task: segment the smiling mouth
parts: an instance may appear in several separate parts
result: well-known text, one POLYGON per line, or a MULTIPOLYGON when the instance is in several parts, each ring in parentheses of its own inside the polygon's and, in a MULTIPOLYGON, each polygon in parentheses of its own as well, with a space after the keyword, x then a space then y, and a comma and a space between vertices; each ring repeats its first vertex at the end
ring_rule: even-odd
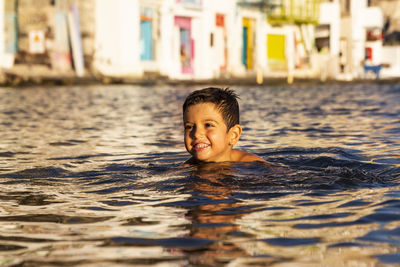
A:
POLYGON ((209 145, 204 143, 197 143, 199 144, 195 144, 193 147, 194 150, 196 151, 200 151, 205 149, 209 147, 209 145))

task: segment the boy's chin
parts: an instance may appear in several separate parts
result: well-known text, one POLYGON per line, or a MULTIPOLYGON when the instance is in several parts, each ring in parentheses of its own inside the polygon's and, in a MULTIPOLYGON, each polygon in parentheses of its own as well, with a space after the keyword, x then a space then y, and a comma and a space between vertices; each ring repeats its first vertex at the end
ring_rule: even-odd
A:
POLYGON ((197 153, 196 151, 192 151, 192 153, 189 153, 193 156, 192 157, 195 161, 204 162, 210 161, 209 157, 203 153, 197 153))
POLYGON ((215 162, 211 160, 207 157, 200 157, 202 156, 198 157, 197 155, 192 155, 192 158, 194 162, 202 163, 213 162, 215 162))
POLYGON ((194 157, 193 155, 193 160, 198 163, 215 163, 224 162, 226 161, 217 160, 208 158, 200 157, 194 157))
POLYGON ((207 163, 224 162, 229 161, 229 158, 228 160, 224 160, 220 158, 213 158, 211 153, 211 155, 208 153, 202 153, 192 152, 194 153, 189 153, 191 154, 194 161, 199 162, 207 163))

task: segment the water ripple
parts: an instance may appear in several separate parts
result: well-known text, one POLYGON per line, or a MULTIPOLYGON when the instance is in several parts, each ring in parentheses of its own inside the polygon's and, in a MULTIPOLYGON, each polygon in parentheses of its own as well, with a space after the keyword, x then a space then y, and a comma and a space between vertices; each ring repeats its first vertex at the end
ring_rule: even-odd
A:
POLYGON ((260 155, 275 166, 248 163, 210 164, 189 167, 181 165, 188 157, 183 145, 181 106, 186 96, 195 87, 139 87, 128 85, 74 87, 34 87, 17 90, 10 88, 0 88, 0 182, 2 189, 0 196, 0 266, 111 266, 144 265, 187 266, 241 266, 288 265, 333 266, 399 264, 400 186, 399 140, 400 136, 400 109, 396 108, 400 100, 400 86, 395 84, 319 84, 313 85, 252 87, 234 88, 240 95, 242 135, 237 147, 260 155))

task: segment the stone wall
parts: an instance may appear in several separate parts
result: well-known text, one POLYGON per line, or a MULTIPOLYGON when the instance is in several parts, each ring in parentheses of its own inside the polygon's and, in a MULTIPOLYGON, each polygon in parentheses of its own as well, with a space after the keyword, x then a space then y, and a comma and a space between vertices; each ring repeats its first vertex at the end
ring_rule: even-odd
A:
POLYGON ((31 54, 29 51, 29 32, 32 30, 40 30, 44 31, 46 40, 53 38, 51 24, 52 21, 53 7, 50 0, 19 0, 17 4, 18 37, 18 53, 15 59, 15 64, 42 64, 50 66, 50 57, 48 49, 42 54, 31 54))
MULTIPOLYGON (((52 63, 52 55, 54 47, 55 29, 55 15, 58 9, 66 9, 62 11, 68 11, 71 4, 75 3, 78 7, 80 25, 82 40, 82 46, 84 57, 85 68, 90 70, 94 51, 94 30, 95 26, 94 9, 94 0, 87 0, 83 1, 75 0, 17 0, 17 7, 18 33, 18 52, 15 58, 15 64, 44 65, 51 67, 52 63), (39 30, 44 32, 45 36, 45 46, 46 48, 44 53, 30 53, 29 44, 29 32, 33 30, 39 30)), ((5 0, 11 2, 16 0, 5 0)))

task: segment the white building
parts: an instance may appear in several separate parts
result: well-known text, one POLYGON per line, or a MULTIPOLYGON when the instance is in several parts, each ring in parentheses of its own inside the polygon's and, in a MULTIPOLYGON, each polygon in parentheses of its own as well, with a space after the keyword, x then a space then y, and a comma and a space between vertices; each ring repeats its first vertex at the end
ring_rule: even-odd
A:
POLYGON ((94 66, 101 74, 110 76, 131 77, 141 76, 145 73, 155 73, 173 79, 208 79, 219 76, 221 72, 228 71, 228 35, 228 25, 232 25, 234 5, 234 1, 228 0, 215 1, 205 0, 123 0, 108 1, 97 0, 96 5, 96 51, 94 66))
POLYGON ((382 11, 377 7, 368 7, 368 0, 354 0, 352 1, 347 1, 347 4, 342 4, 341 30, 340 51, 342 54, 342 61, 344 65, 344 72, 348 79, 351 79, 359 77, 364 77, 364 66, 377 66, 381 64, 382 48, 382 40, 380 34, 380 32, 383 26, 383 18, 382 11))
POLYGON ((321 71, 321 76, 351 79, 362 76, 364 72, 364 65, 379 66, 382 62, 382 40, 373 36, 382 28, 383 20, 382 12, 376 7, 368 7, 368 0, 338 0, 318 2, 310 1, 295 2, 282 0, 277 7, 267 10, 259 7, 268 2, 253 0, 120 0, 110 1, 96 0, 96 31, 94 69, 104 75, 127 77, 141 77, 147 73, 155 73, 173 79, 208 79, 233 76, 238 77, 251 77, 257 74, 265 76, 282 75, 292 76, 300 73, 305 78, 321 71), (318 26, 314 24, 319 16, 318 26), (319 12, 314 10, 319 6, 319 12))
POLYGON ((147 73, 155 73, 173 79, 210 79, 224 76, 251 77, 257 74, 266 76, 278 73, 285 75, 305 66, 313 51, 314 26, 303 22, 311 18, 292 12, 306 8, 310 11, 317 4, 313 3, 309 6, 283 7, 279 10, 278 19, 285 18, 272 26, 268 23, 269 15, 265 9, 261 8, 265 1, 225 0, 122 0, 108 1, 96 0, 96 23, 94 69, 104 76, 125 77, 140 77, 147 73), (290 14, 282 14, 286 10, 291 10, 290 14))
POLYGON ((336 78, 340 71, 339 67, 341 58, 343 58, 340 51, 340 5, 338 0, 326 1, 321 3, 320 8, 319 22, 316 27, 315 40, 317 48, 320 52, 317 56, 316 60, 318 61, 319 72, 321 73, 321 78, 336 78), (323 77, 324 74, 327 77, 323 77))
POLYGON ((208 79, 219 77, 222 72, 226 72, 228 67, 228 35, 228 25, 232 25, 234 1, 228 0, 221 0, 217 2, 208 0, 185 0, 145 1, 141 0, 140 5, 141 13, 141 26, 140 30, 141 42, 141 64, 144 71, 155 72, 173 79, 208 79), (153 55, 147 50, 153 46, 153 55), (148 4, 153 1, 153 5, 148 4))
POLYGON ((236 20, 235 7, 235 1, 229 0, 222 0, 216 1, 209 0, 203 1, 204 5, 204 15, 205 31, 203 37, 204 54, 209 56, 202 56, 202 73, 205 78, 217 78, 229 74, 234 67, 235 57, 234 49, 237 41, 235 37, 237 32, 234 26, 235 18, 236 20))
MULTIPOLYGON (((381 73, 381 77, 388 78, 396 78, 400 77, 400 46, 398 42, 388 41, 386 45, 383 46, 382 51, 382 63, 383 65, 381 73)), ((398 32, 400 28, 400 0, 374 0, 375 4, 381 8, 384 15, 385 20, 386 24, 386 30, 385 34, 389 35, 392 33, 398 32)))
MULTIPOLYGON (((383 15, 379 7, 369 7, 370 1, 364 0, 297 1, 289 0, 115 0, 92 0, 84 5, 78 5, 84 29, 81 40, 84 48, 83 58, 87 68, 96 73, 105 76, 127 78, 137 78, 148 77, 152 74, 164 76, 171 79, 181 79, 200 80, 224 77, 246 77, 261 76, 272 77, 316 77, 320 72, 322 77, 351 79, 364 76, 365 69, 383 66, 382 76, 393 76, 400 75, 400 53, 398 48, 382 48, 381 30, 383 25, 383 15)), ((68 12, 68 4, 62 0, 56 1, 56 5, 49 3, 47 9, 54 17, 32 26, 28 20, 17 24, 18 16, 26 17, 25 9, 17 9, 6 1, 0 0, 0 24, 5 29, 0 36, 0 65, 4 68, 13 68, 15 57, 19 68, 22 64, 29 65, 22 56, 29 52, 26 47, 26 34, 18 34, 19 30, 25 33, 34 26, 41 29, 52 29, 54 36, 49 32, 41 43, 46 49, 46 53, 41 53, 42 58, 52 57, 50 69, 54 69, 60 60, 55 60, 61 49, 69 70, 72 70, 67 24, 57 20, 60 11, 58 6, 65 6, 68 12), (57 42, 62 40, 63 48, 57 42), (60 32, 60 28, 64 29, 65 33, 60 32)), ((37 13, 36 6, 28 6, 32 13, 37 13)), ((75 64, 75 74, 79 75, 75 64)), ((39 59, 36 65, 42 64, 39 59)))
POLYGON ((312 78, 318 74, 318 59, 316 59, 315 40, 315 32, 318 21, 320 4, 319 1, 296 1, 282 0, 273 2, 278 4, 267 10, 267 18, 268 24, 265 32, 266 38, 267 64, 266 69, 269 75, 276 73, 284 73, 288 78, 288 82, 292 81, 293 77, 312 78))
POLYGON ((139 23, 140 17, 138 0, 117 0, 111 1, 97 0, 95 3, 95 16, 96 20, 95 37, 95 53, 93 61, 93 68, 101 74, 107 76, 122 77, 129 76, 140 77, 143 73, 143 69, 140 63, 140 40, 139 23))

